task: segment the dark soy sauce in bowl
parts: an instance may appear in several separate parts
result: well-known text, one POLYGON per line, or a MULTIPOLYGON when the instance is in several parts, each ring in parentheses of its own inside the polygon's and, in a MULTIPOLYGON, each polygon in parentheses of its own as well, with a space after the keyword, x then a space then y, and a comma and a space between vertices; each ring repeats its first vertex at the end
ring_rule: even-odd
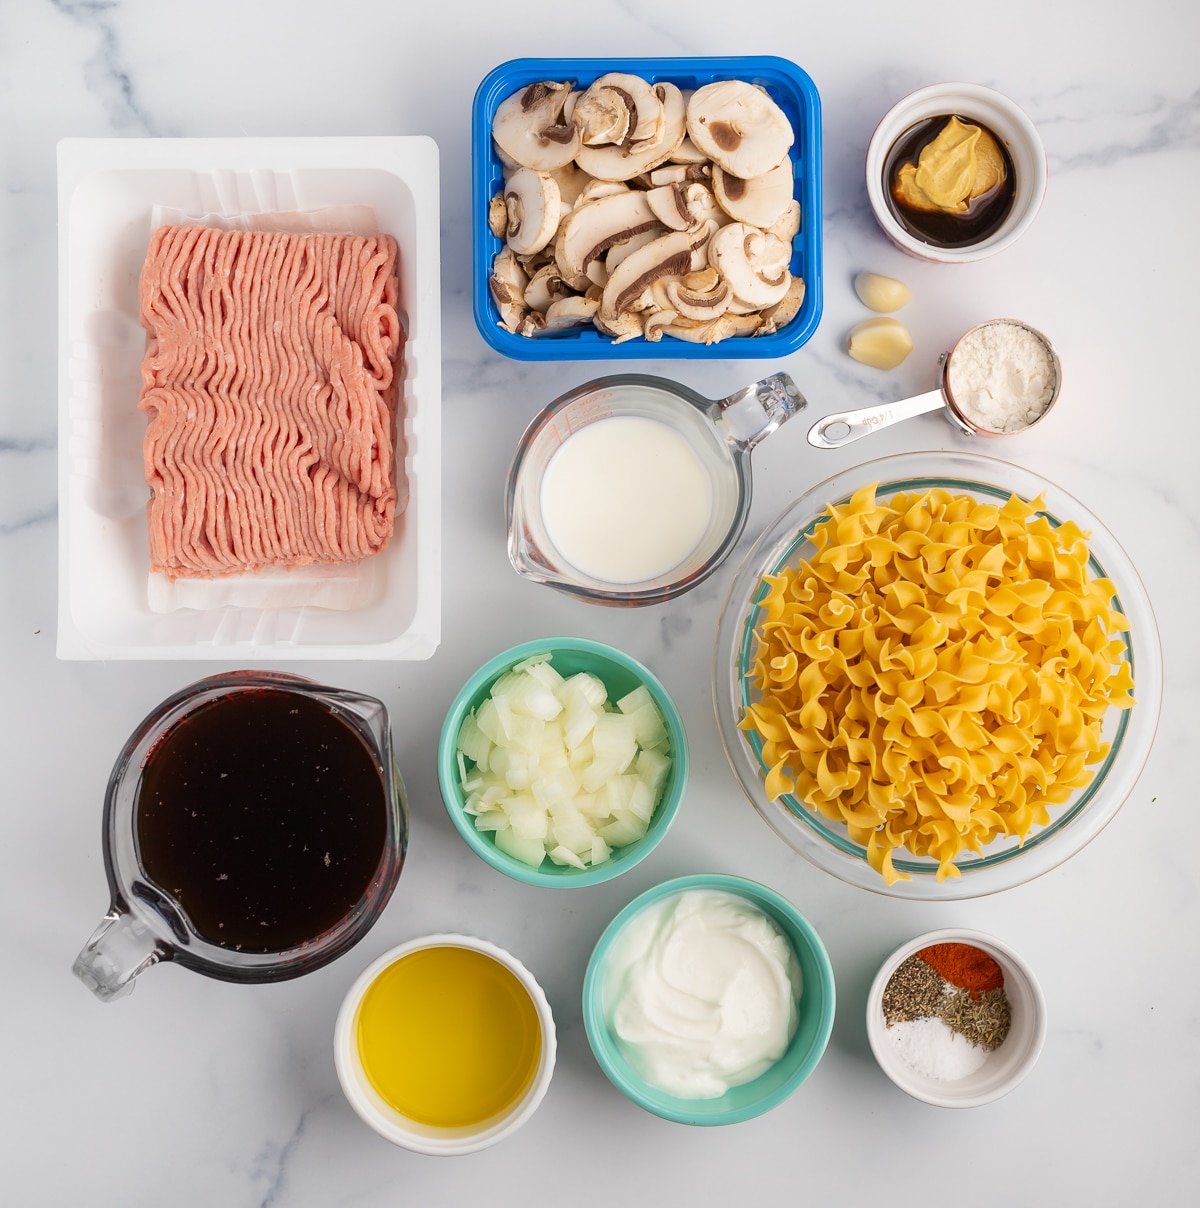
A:
POLYGON ((313 940, 338 924, 364 899, 383 861, 387 839, 388 800, 382 768, 356 724, 332 706, 301 693, 258 688, 233 692, 204 703, 173 724, 145 757, 135 809, 135 838, 143 871, 179 906, 195 933, 210 944, 250 953, 283 952, 313 940))
POLYGON ((936 139, 953 115, 945 114, 923 120, 906 129, 892 145, 884 162, 884 182, 888 205, 896 219, 909 234, 933 246, 949 248, 962 248, 981 242, 999 230, 1012 208, 1016 187, 1013 161, 1002 140, 984 124, 974 119, 958 115, 961 122, 982 128, 996 140, 1005 168, 1004 180, 990 190, 971 200, 966 211, 958 214, 912 208, 897 199, 895 191, 901 168, 906 164, 917 164, 922 150, 936 139))

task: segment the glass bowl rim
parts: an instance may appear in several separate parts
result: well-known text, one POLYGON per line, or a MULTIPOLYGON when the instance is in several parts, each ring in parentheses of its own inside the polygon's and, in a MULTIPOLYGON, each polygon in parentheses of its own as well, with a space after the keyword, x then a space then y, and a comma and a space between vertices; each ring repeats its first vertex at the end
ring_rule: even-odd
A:
POLYGON ((713 653, 713 697, 722 746, 744 794, 775 833, 806 859, 848 883, 888 896, 920 900, 954 900, 977 897, 1011 888, 1053 869, 1091 841, 1114 816, 1133 789, 1153 745, 1161 705, 1162 667, 1159 635, 1150 600, 1131 560, 1099 518, 1067 491, 1030 469, 980 454, 951 451, 924 451, 889 455, 853 466, 824 479, 791 502, 764 530, 741 563, 722 606, 713 653), (805 544, 806 536, 830 502, 845 501, 857 488, 878 481, 882 494, 940 486, 976 491, 1002 498, 1013 492, 1027 499, 1047 495, 1045 513, 1054 521, 1072 520, 1089 533, 1089 554, 1094 573, 1113 579, 1119 608, 1131 619, 1126 656, 1134 668, 1133 634, 1137 632, 1135 707, 1121 714, 1110 754, 1090 783, 1054 812, 1051 823, 1023 843, 959 865, 962 876, 935 881, 936 862, 904 855, 894 862, 913 879, 888 886, 866 861, 864 848, 845 837, 834 839, 824 822, 804 806, 798 811, 767 799, 757 753, 737 726, 735 703, 741 699, 738 654, 746 648, 761 576, 779 568, 805 544), (1115 768, 1121 776, 1097 809, 1094 803, 1115 768))

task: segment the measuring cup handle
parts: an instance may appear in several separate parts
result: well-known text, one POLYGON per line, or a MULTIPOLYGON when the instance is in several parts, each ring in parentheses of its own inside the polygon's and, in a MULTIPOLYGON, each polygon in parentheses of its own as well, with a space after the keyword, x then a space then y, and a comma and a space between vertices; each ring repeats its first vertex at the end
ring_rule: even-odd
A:
POLYGON ((808 404, 788 374, 777 373, 752 384, 717 402, 719 413, 718 424, 724 427, 728 439, 746 453, 808 404))
POLYGON ((826 416, 811 427, 807 435, 808 444, 825 449, 839 448, 879 429, 918 415, 935 410, 945 405, 944 396, 939 388, 924 394, 894 403, 853 410, 826 416))
POLYGON ((129 993, 133 987, 133 978, 159 961, 165 955, 157 939, 142 921, 126 911, 114 906, 104 918, 74 962, 72 972, 102 1001, 112 1001, 129 993))

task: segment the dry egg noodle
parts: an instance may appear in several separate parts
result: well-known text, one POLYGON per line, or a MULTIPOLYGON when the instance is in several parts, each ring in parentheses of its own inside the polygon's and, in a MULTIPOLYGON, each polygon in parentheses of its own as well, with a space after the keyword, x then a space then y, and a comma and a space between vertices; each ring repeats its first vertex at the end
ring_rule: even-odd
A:
POLYGON ((1048 806, 1061 804, 1091 780, 1094 766, 1109 753, 1100 731, 1107 709, 1131 707, 1133 683, 1120 634, 1129 623, 1111 604, 1116 590, 1107 579, 1089 577, 1086 536, 1071 520, 1056 527, 1038 511, 1045 503, 1011 497, 1001 506, 938 488, 876 502, 876 483, 828 509, 810 537, 817 553, 794 568, 764 578, 750 679, 760 698, 746 705, 740 728, 760 734, 768 797, 794 794, 825 818, 844 824, 888 885, 907 877, 892 864, 895 848, 938 860, 937 880, 960 875, 953 860, 1004 835, 1023 840, 1033 826, 1049 823, 1048 806))

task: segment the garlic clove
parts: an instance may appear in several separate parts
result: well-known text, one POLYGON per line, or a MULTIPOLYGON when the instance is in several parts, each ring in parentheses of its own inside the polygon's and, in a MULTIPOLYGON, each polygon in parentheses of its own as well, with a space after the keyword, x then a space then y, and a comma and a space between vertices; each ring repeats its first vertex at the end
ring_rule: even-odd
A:
POLYGON ((886 370, 892 369, 902 363, 912 350, 912 340, 909 332, 898 320, 890 318, 873 318, 861 322, 852 329, 848 336, 847 349, 851 358, 873 367, 886 370))
POLYGON ((889 313, 899 310, 912 299, 912 291, 897 279, 869 272, 861 272, 855 277, 854 288, 859 298, 869 309, 882 313, 889 313))

